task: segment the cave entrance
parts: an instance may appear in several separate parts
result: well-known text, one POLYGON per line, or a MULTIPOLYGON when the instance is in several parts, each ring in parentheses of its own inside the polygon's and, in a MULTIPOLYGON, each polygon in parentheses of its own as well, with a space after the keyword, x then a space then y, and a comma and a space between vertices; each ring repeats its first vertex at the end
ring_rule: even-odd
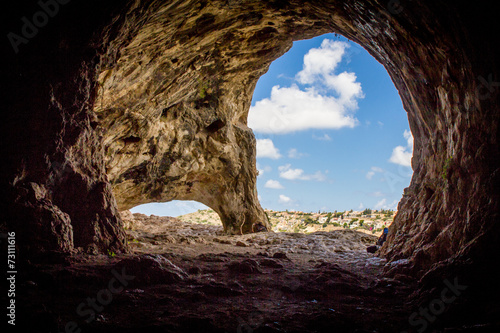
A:
MULTIPOLYGON (((333 33, 295 42, 292 48, 281 57, 272 62, 268 71, 259 80, 255 88, 248 118, 248 125, 254 131, 257 141, 257 159, 259 200, 274 231, 299 232, 328 231, 340 228, 350 228, 373 234, 378 233, 392 221, 404 188, 409 184, 412 174, 411 163, 413 140, 400 97, 386 69, 361 46, 340 35, 333 33)), ((196 223, 214 223, 220 226, 221 220, 217 213, 202 204, 192 201, 172 201, 167 203, 150 203, 134 207, 131 212, 160 216, 183 216, 183 220, 191 219, 196 223)), ((200 132, 206 134, 209 140, 217 138, 227 125, 218 118, 200 132)), ((175 105, 162 111, 161 120, 176 121, 181 110, 175 105)), ((179 164, 185 168, 184 156, 178 155, 179 164)), ((186 186, 191 193, 198 191, 192 188, 194 181, 186 186)), ((133 144, 141 144, 139 138, 133 144)))
POLYGON ((248 123, 256 135, 257 143, 258 192, 260 201, 272 221, 273 231, 309 232, 347 227, 372 233, 378 232, 392 222, 397 205, 412 176, 411 161, 413 150, 413 139, 400 97, 386 69, 358 44, 338 34, 327 34, 307 40, 297 41, 289 51, 271 64, 268 72, 259 79, 254 92, 248 123))
POLYGON ((174 201, 159 203, 161 202, 143 204, 121 212, 121 215, 128 232, 136 230, 143 230, 153 234, 166 232, 175 234, 183 230, 191 228, 194 224, 210 226, 213 234, 219 234, 223 233, 222 223, 218 213, 209 207, 201 203, 193 201, 172 200, 174 201))

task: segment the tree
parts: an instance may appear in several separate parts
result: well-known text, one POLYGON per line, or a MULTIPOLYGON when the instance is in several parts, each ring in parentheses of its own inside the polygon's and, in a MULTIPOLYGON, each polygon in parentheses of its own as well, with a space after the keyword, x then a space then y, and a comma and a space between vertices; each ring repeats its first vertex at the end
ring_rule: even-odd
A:
POLYGON ((372 214, 372 210, 368 208, 366 208, 362 213, 362 215, 370 215, 372 214))
POLYGON ((325 223, 329 223, 332 217, 332 213, 330 211, 327 215, 327 218, 325 223))
POLYGON ((363 226, 364 222, 364 220, 360 220, 360 221, 359 225, 362 226, 363 226))
POLYGON ((315 219, 314 221, 311 217, 307 217, 304 222, 305 224, 306 225, 315 223, 315 219))

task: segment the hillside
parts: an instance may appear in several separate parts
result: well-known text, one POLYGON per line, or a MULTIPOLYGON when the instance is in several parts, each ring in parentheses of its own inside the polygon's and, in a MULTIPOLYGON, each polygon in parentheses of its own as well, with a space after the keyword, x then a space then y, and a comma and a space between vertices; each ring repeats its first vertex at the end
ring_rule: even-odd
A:
MULTIPOLYGON (((351 229, 370 234, 377 235, 381 233, 384 227, 388 227, 392 222, 396 213, 396 211, 374 210, 367 209, 363 211, 329 212, 310 213, 298 211, 281 211, 265 210, 272 226, 273 232, 285 232, 308 233, 319 231, 330 231, 342 229, 351 229)), ((222 225, 219 217, 215 211, 208 209, 184 215, 178 217, 181 221, 212 225, 222 225)))

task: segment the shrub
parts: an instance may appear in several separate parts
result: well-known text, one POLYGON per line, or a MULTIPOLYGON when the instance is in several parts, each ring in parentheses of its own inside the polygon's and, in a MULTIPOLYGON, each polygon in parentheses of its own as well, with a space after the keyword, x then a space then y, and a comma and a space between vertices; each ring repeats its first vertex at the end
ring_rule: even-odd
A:
POLYGON ((366 208, 362 213, 362 215, 370 215, 372 214, 372 210, 368 208, 366 208))

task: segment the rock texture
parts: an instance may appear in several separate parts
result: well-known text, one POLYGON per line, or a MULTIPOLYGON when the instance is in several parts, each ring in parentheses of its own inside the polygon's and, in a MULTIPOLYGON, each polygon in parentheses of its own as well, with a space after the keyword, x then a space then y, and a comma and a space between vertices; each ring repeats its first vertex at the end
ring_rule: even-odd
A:
MULTIPOLYGON (((129 332, 148 331, 184 333, 201 332, 333 332, 374 332, 384 323, 384 332, 400 332, 408 327, 408 312, 415 311, 404 303, 415 283, 408 279, 403 283, 399 280, 382 276, 385 260, 367 253, 363 247, 377 239, 349 230, 316 233, 308 235, 289 233, 256 233, 241 235, 226 235, 222 226, 208 226, 185 222, 170 218, 134 214, 123 219, 134 229, 127 232, 132 254, 100 255, 77 255, 65 259, 61 265, 40 265, 28 272, 30 283, 23 284, 18 300, 25 320, 19 324, 37 332, 63 332, 67 322, 74 321, 83 332, 129 332), (114 276, 113 271, 127 275, 126 285, 112 296, 112 300, 95 313, 95 320, 90 320, 88 298, 108 300, 103 290, 114 276), (82 316, 76 313, 74 308, 84 303, 80 312, 82 316), (246 247, 237 246, 237 242, 246 242, 246 247)), ((457 327, 456 322, 444 328, 457 327)), ((119 283, 114 283, 115 288, 122 287, 119 283)))
MULTIPOLYGON (((134 1, 74 2, 60 6, 59 13, 35 36, 19 47, 19 52, 6 51, 9 63, 4 77, 8 81, 5 128, 6 147, 2 187, 7 189, 8 200, 4 202, 8 229, 22 233, 25 254, 54 250, 123 251, 127 248, 119 211, 144 202, 189 199, 201 201, 219 212, 227 233, 247 233, 258 222, 268 225, 255 193, 255 139, 245 124, 253 88, 271 62, 289 49, 293 41, 335 31, 361 44, 387 69, 400 93, 415 141, 413 162, 414 176, 399 205, 399 211, 381 254, 392 260, 409 259, 406 269, 422 276, 433 270, 438 276, 472 263, 481 273, 487 265, 484 258, 499 251, 499 197, 500 179, 498 137, 498 111, 499 83, 495 36, 498 29, 492 5, 463 2, 386 1, 378 0, 354 1, 232 1, 173 1, 138 0, 134 1)), ((20 17, 41 9, 34 5, 18 7, 7 22, 11 30, 22 31, 20 17)))

